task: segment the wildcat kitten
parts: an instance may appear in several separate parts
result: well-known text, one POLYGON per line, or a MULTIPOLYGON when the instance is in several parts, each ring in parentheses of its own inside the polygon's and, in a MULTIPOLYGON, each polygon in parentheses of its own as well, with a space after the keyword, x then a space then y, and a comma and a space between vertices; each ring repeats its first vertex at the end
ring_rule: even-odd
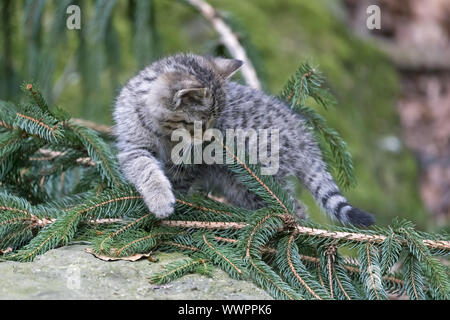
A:
MULTIPOLYGON (((213 127, 223 131, 227 129, 250 129, 273 128, 279 130, 279 170, 273 177, 282 184, 286 185, 284 178, 292 175, 298 177, 309 190, 319 204, 332 218, 344 223, 367 226, 375 222, 372 215, 351 206, 342 194, 328 171, 317 144, 300 115, 292 111, 286 103, 262 92, 228 80, 242 65, 241 61, 230 59, 207 57, 190 54, 178 54, 155 62, 143 70, 125 85, 117 98, 113 115, 115 123, 114 131, 117 141, 119 163, 125 176, 143 196, 144 200, 150 211, 160 218, 166 217, 173 212, 175 201, 173 190, 187 192, 194 183, 198 184, 206 191, 213 190, 222 194, 231 204, 251 209, 262 207, 261 199, 252 193, 223 165, 210 164, 176 165, 171 161, 171 150, 174 144, 170 136, 175 129, 185 128, 191 132, 194 121, 200 121, 204 129, 213 127)), ((305 216, 300 205, 296 209, 298 215, 305 216)))

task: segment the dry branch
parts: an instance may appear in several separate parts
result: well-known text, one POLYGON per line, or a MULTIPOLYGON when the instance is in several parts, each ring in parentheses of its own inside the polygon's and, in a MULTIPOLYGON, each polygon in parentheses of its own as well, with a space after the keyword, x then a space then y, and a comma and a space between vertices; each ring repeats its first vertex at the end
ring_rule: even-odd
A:
MULTIPOLYGON (((382 243, 387 237, 383 235, 373 235, 358 233, 331 231, 322 229, 318 229, 296 225, 295 228, 296 233, 299 234, 324 238, 332 238, 338 240, 345 240, 357 242, 361 242, 382 243)), ((227 222, 195 221, 163 220, 158 223, 162 226, 201 229, 240 229, 244 228, 248 225, 243 222, 227 222)), ((450 241, 423 239, 423 244, 429 248, 450 251, 450 241)), ((95 223, 99 224, 106 223, 114 223, 122 221, 122 219, 101 219, 99 220, 89 220, 89 223, 95 223)), ((36 226, 44 227, 46 225, 55 221, 55 219, 37 219, 36 226)))
MULTIPOLYGON (((318 229, 296 225, 294 230, 299 234, 324 238, 332 238, 338 240, 344 240, 357 242, 361 242, 382 243, 387 237, 383 235, 372 235, 360 233, 333 231, 318 229)), ((217 229, 241 229, 247 226, 247 224, 242 222, 214 222, 192 221, 180 221, 166 220, 160 222, 161 225, 173 227, 194 228, 217 229)), ((429 248, 450 251, 450 241, 438 240, 423 240, 423 244, 429 248)))
MULTIPOLYGON (((66 152, 56 151, 51 150, 43 148, 42 148, 38 150, 38 153, 42 155, 41 157, 30 157, 29 160, 34 161, 49 161, 54 159, 58 157, 66 156, 66 152)), ((81 157, 76 159, 76 162, 83 165, 91 166, 95 166, 95 163, 91 158, 87 157, 81 157)))
POLYGON ((243 65, 241 69, 242 74, 247 84, 252 87, 257 89, 261 89, 261 85, 258 79, 256 72, 252 63, 248 57, 244 49, 239 42, 238 38, 220 16, 216 10, 208 3, 202 0, 185 0, 191 5, 197 9, 211 24, 220 36, 223 43, 230 53, 233 58, 243 61, 243 65))

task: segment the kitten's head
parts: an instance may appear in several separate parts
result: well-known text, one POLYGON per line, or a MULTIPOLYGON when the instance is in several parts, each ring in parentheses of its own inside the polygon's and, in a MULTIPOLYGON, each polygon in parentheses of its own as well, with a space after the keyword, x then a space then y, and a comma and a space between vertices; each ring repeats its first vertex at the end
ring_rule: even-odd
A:
POLYGON ((242 65, 241 61, 233 59, 218 58, 188 54, 179 54, 154 63, 151 68, 156 74, 156 78, 150 88, 149 105, 163 107, 164 111, 160 116, 161 129, 167 133, 176 129, 185 128, 191 131, 194 122, 201 122, 203 129, 211 128, 225 106, 225 83, 242 65))

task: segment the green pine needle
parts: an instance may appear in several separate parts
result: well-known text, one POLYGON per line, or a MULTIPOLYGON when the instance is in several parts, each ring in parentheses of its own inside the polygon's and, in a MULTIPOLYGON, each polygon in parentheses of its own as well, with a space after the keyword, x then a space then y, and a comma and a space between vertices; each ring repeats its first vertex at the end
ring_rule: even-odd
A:
POLYGON ((158 273, 153 274, 149 279, 151 283, 156 284, 164 284, 170 282, 179 278, 184 275, 191 273, 198 273, 206 275, 211 276, 213 271, 212 267, 207 258, 203 257, 199 257, 191 259, 185 259, 180 261, 176 261, 169 264, 165 266, 165 271, 158 273))

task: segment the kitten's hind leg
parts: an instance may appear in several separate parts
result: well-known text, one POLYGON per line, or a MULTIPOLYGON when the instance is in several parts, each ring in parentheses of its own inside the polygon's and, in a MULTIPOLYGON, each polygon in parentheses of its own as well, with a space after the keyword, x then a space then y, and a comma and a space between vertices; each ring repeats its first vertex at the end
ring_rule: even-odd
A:
POLYGON ((254 210, 264 207, 264 202, 260 197, 249 191, 247 187, 239 181, 239 179, 230 171, 224 166, 218 165, 209 165, 204 174, 199 181, 201 181, 201 187, 207 192, 214 192, 224 197, 231 205, 247 209, 254 210))
POLYGON ((191 188, 198 179, 202 171, 200 167, 184 167, 181 165, 175 165, 177 166, 172 166, 166 169, 167 174, 173 186, 173 189, 182 194, 188 194, 191 190, 191 188))
POLYGON ((282 176, 275 176, 275 178, 280 185, 284 188, 290 198, 290 199, 294 206, 293 210, 293 214, 298 218, 302 220, 308 219, 309 217, 308 215, 306 206, 299 200, 295 197, 295 194, 299 192, 297 191, 296 190, 295 183, 292 179, 293 177, 285 175, 282 179, 281 177, 282 176))
MULTIPOLYGON (((223 166, 210 166, 202 177, 198 180, 201 184, 200 188, 206 192, 214 192, 224 197, 231 205, 251 210, 256 210, 267 206, 267 204, 258 196, 252 192, 242 183, 239 180, 233 173, 223 166)), ((287 188, 288 193, 294 206, 292 213, 299 219, 305 219, 308 217, 306 208, 304 205, 294 198, 292 191, 288 186, 287 188)))

